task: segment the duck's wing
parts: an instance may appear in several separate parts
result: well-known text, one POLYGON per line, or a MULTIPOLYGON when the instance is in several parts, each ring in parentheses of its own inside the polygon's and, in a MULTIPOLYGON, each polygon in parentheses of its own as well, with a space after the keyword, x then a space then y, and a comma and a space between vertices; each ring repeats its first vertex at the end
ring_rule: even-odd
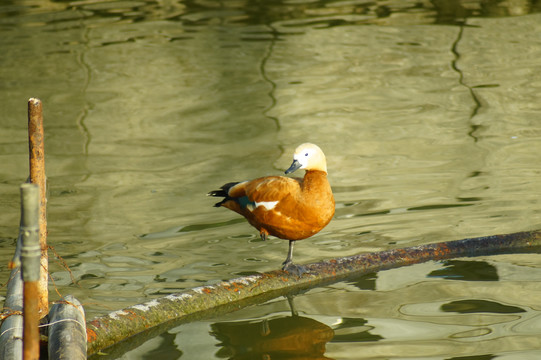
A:
POLYGON ((228 195, 232 198, 238 198, 247 197, 250 202, 270 202, 279 201, 285 197, 288 196, 296 197, 301 191, 301 180, 282 176, 268 176, 236 184, 229 189, 228 195))

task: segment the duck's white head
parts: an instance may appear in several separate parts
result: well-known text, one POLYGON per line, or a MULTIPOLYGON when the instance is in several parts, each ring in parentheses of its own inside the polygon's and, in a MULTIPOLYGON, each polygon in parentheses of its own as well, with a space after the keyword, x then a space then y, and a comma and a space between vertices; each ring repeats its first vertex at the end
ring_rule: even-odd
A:
POLYGON ((305 143, 298 146, 295 151, 293 157, 293 162, 289 168, 284 172, 287 174, 291 173, 299 169, 312 170, 318 170, 327 173, 326 159, 324 154, 320 148, 316 145, 311 143, 305 143))

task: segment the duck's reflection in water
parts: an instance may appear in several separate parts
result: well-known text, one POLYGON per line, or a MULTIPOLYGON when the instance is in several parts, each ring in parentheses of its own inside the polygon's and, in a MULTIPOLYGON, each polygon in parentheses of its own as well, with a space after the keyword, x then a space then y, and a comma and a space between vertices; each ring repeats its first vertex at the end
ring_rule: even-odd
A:
POLYGON ((264 320, 255 322, 249 321, 242 322, 216 323, 212 325, 213 335, 221 341, 222 348, 217 356, 223 356, 233 360, 250 359, 328 359, 324 356, 326 343, 333 338, 334 332, 330 327, 315 320, 305 317, 294 315, 290 316, 264 320))
POLYGON ((227 322, 216 323, 212 325, 212 334, 220 341, 222 347, 216 355, 234 360, 255 359, 273 360, 280 359, 330 359, 325 357, 326 345, 334 336, 333 329, 322 323, 310 318, 297 315, 292 306, 292 315, 255 321, 227 322))

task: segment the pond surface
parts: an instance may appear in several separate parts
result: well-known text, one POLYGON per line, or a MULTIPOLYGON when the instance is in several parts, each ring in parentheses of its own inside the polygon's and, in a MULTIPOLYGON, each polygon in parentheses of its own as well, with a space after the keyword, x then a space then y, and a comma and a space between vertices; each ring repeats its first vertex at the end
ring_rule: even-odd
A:
MULTIPOLYGON (((224 183, 284 172, 298 143, 316 142, 327 154, 329 177, 337 203, 335 219, 320 233, 296 245, 295 262, 303 263, 385 249, 541 228, 541 72, 541 16, 537 2, 353 1, 192 1, 4 1, 0 6, 0 268, 1 283, 5 285, 19 222, 19 186, 28 176, 26 101, 37 96, 44 102, 47 170, 49 188, 48 241, 71 268, 71 276, 51 254, 51 301, 71 293, 84 303, 88 318, 191 287, 278 268, 285 257, 288 242, 273 238, 263 243, 255 230, 233 212, 212 207, 214 200, 204 195, 224 183)), ((531 359, 540 357, 539 255, 527 254, 422 264, 316 289, 293 298, 299 317, 292 317, 288 301, 282 298, 215 319, 180 326, 119 357, 126 359, 168 358, 242 358, 236 338, 254 328, 320 329, 308 358, 425 359, 531 359)), ((261 345, 267 352, 245 355, 251 358, 271 353, 275 359, 294 355, 261 345)))

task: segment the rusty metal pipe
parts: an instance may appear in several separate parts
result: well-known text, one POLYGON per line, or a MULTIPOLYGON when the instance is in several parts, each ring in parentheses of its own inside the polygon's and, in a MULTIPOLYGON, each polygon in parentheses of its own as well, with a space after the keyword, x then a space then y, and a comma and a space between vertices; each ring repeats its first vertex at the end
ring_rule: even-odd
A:
POLYGON ((118 343, 137 334, 141 338, 150 337, 181 323, 237 310, 245 306, 261 303, 273 298, 320 285, 383 270, 434 260, 497 254, 538 251, 541 247, 541 231, 532 231, 509 234, 490 236, 438 243, 357 255, 305 265, 309 272, 299 277, 282 270, 278 270, 239 278, 215 284, 195 288, 116 311, 107 315, 95 318, 87 323, 88 354, 92 354, 118 343))

